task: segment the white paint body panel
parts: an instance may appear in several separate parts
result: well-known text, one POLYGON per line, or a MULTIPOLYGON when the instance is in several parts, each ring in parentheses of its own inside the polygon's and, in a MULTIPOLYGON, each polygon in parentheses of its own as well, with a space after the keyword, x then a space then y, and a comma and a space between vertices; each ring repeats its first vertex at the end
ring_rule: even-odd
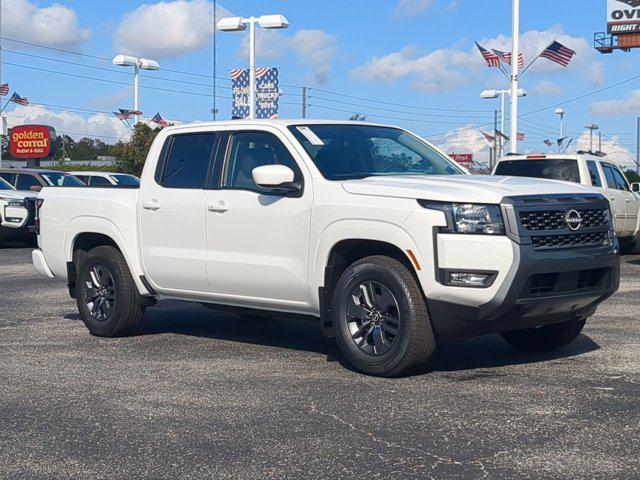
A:
MULTIPOLYGON (((503 178, 491 176, 394 176, 340 182, 326 181, 287 127, 292 124, 308 124, 314 121, 247 120, 175 126, 164 129, 151 147, 142 177, 140 190, 67 188, 45 189, 39 195, 45 200, 41 210, 42 228, 40 243, 45 264, 56 277, 66 277, 66 265, 72 258, 74 241, 79 233, 92 232, 110 236, 123 253, 141 294, 149 294, 139 277, 144 275, 158 296, 310 314, 319 314, 319 288, 324 285, 325 268, 332 250, 340 241, 358 239, 386 242, 406 253, 410 249, 417 261, 416 273, 426 297, 477 306, 494 298, 513 262, 513 245, 507 237, 452 235, 434 235, 434 227, 447 226, 443 211, 422 208, 416 199, 448 202, 498 204, 504 196, 548 193, 581 194, 592 190, 579 184, 523 178, 503 178), (186 190, 166 189, 155 183, 154 172, 164 141, 170 134, 244 129, 270 131, 283 142, 299 166, 304 178, 304 192, 299 198, 269 196, 241 190, 186 190), (498 277, 490 289, 447 288, 436 281, 436 265, 440 267, 498 271, 498 277), (437 242, 438 257, 434 258, 434 241, 437 242)), ((350 123, 321 121, 317 123, 350 123)))

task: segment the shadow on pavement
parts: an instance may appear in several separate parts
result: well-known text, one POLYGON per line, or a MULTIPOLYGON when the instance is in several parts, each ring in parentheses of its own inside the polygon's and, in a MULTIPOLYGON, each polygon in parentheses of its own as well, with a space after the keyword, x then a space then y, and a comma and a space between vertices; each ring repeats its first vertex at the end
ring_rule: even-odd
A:
MULTIPOLYGON (((152 308, 147 311, 141 325, 134 335, 139 336, 168 333, 230 341, 241 343, 312 352, 327 356, 327 361, 337 361, 349 369, 334 340, 321 337, 318 322, 293 318, 238 317, 232 314, 211 311, 199 305, 186 302, 167 301, 161 303, 159 308, 152 308)), ((567 359, 599 349, 599 345, 586 335, 582 335, 571 344, 557 351, 540 353, 528 353, 520 351, 510 346, 497 335, 490 335, 471 339, 443 339, 439 341, 434 370, 448 372, 526 364, 562 359, 567 359)), ((65 318, 76 320, 77 316, 69 315, 65 318)))

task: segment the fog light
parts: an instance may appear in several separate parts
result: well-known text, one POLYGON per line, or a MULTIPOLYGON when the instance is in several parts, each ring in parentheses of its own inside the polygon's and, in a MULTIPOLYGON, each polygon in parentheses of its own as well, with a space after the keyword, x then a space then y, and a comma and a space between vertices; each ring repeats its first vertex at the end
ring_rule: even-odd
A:
POLYGON ((448 272, 447 277, 447 285, 454 286, 485 288, 491 285, 496 275, 492 273, 466 272, 448 272))
POLYGON ((20 218, 6 218, 7 221, 11 223, 19 223, 23 220, 20 218))

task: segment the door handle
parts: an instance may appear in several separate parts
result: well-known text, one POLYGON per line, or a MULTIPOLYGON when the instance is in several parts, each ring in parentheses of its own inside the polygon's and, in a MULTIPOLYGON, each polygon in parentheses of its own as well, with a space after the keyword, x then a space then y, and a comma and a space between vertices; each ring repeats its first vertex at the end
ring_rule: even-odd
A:
POLYGON ((208 205, 208 211, 213 212, 221 213, 225 212, 229 210, 229 206, 223 201, 218 201, 217 203, 208 205))
POLYGON ((143 202, 142 207, 146 210, 155 211, 159 209, 160 209, 160 204, 155 200, 148 202, 143 202))

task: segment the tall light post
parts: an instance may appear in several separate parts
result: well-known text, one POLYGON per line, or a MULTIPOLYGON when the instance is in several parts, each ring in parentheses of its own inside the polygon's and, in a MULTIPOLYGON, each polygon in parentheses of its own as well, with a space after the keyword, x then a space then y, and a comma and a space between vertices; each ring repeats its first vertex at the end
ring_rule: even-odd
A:
POLYGON ((591 123, 586 125, 584 127, 590 131, 590 143, 589 152, 593 152, 593 133, 594 131, 599 129, 599 126, 595 124, 591 123))
POLYGON ((512 49, 511 72, 511 115, 510 117, 511 135, 510 149, 511 153, 517 153, 518 110, 518 83, 519 67, 518 63, 519 53, 519 8, 520 4, 519 0, 513 0, 512 25, 512 49))
MULTIPOLYGON (((160 66, 157 61, 144 58, 140 58, 126 55, 117 55, 112 61, 114 65, 123 66, 134 66, 134 110, 139 111, 139 70, 159 70, 160 66)), ((139 115, 135 115, 135 124, 139 123, 139 115)))
MULTIPOLYGON (((493 99, 501 97, 501 109, 500 132, 504 134, 505 126, 505 119, 506 97, 508 95, 511 93, 511 89, 491 89, 482 91, 480 95, 482 99, 493 99)), ((526 97, 527 93, 525 89, 519 88, 517 97, 526 97)), ((501 136, 499 141, 500 151, 500 157, 503 153, 503 139, 501 136)))
POLYGON ((565 113, 563 109, 559 107, 560 108, 555 109, 555 114, 559 116, 560 120, 560 134, 559 139, 560 139, 564 138, 563 125, 563 120, 565 113))
POLYGON ((229 17, 221 19, 217 24, 217 28, 223 31, 244 31, 249 25, 249 70, 250 74, 249 95, 249 119, 255 118, 255 95, 256 91, 255 66, 255 45, 256 41, 255 32, 255 28, 256 24, 265 29, 279 29, 288 28, 289 24, 288 20, 283 15, 277 14, 271 15, 263 15, 257 18, 252 16, 247 18, 239 17, 229 17))

